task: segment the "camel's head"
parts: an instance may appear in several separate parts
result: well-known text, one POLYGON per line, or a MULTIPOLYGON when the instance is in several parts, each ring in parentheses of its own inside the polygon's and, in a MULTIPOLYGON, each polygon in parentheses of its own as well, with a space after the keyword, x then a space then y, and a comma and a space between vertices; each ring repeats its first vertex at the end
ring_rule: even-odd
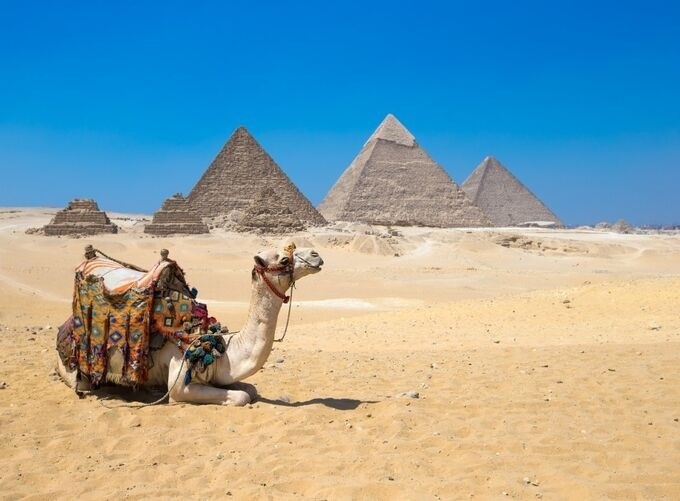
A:
POLYGON ((265 278, 275 286, 282 294, 290 287, 292 283, 308 275, 319 272, 324 262, 320 255, 313 248, 297 248, 291 243, 279 250, 269 250, 261 251, 254 256, 255 266, 253 270, 253 280, 259 280, 266 282, 265 278))

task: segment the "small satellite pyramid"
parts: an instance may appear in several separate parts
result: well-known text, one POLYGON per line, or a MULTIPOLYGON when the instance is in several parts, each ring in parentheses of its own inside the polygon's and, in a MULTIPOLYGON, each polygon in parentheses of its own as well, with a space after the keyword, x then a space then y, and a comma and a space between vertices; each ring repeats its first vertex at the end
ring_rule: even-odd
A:
POLYGON ((161 208, 154 214, 152 222, 144 226, 144 232, 147 233, 162 236, 176 234, 196 234, 209 233, 208 227, 194 210, 190 208, 181 193, 178 193, 165 200, 161 208))
POLYGON ((264 188, 271 188, 277 203, 284 203, 300 221, 312 225, 321 225, 327 223, 324 219, 303 194, 297 188, 268 154, 244 127, 238 127, 189 194, 187 198, 189 205, 203 217, 212 218, 220 216, 232 217, 234 213, 241 214, 250 208, 251 204, 264 188))
POLYGON ((443 227, 457 227, 490 226, 489 222, 480 209, 473 205, 450 177, 417 143, 413 135, 392 115, 388 114, 357 156, 335 184, 319 206, 319 211, 327 220, 344 221, 357 221, 372 224, 443 227))
POLYGON ((305 225, 296 217, 285 203, 277 198, 272 188, 263 188, 245 212, 235 229, 239 231, 248 231, 271 234, 286 233, 300 231, 305 229, 305 225))
POLYGON ((549 209, 505 167, 498 160, 491 156, 487 156, 476 168, 461 186, 472 202, 482 209, 494 226, 513 226, 531 222, 552 222, 559 226, 563 225, 558 217, 549 209))
POLYGON ((49 236, 70 235, 92 235, 106 233, 118 233, 118 227, 112 223, 105 212, 100 210, 96 202, 92 199, 75 199, 69 202, 66 208, 56 213, 50 223, 43 227, 44 234, 49 236))

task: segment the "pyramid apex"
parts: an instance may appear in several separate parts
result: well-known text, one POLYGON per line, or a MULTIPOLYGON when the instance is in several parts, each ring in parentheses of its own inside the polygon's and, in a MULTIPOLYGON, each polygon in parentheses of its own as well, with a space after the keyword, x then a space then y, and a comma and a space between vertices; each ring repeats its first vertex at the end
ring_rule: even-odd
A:
POLYGON ((241 125, 239 125, 235 130, 233 134, 235 135, 238 134, 243 134, 252 135, 245 126, 241 125))
POLYGON ((380 139, 407 146, 414 146, 415 142, 415 138, 394 115, 388 113, 381 123, 365 144, 367 144, 374 140, 380 139))

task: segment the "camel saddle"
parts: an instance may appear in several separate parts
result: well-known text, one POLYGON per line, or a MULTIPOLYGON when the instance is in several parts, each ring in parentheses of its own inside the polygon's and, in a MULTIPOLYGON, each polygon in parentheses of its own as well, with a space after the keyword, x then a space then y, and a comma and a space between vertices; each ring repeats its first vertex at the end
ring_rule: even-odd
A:
POLYGON ((72 370, 77 369, 81 377, 87 377, 94 388, 104 381, 130 386, 136 386, 145 382, 148 376, 150 351, 169 341, 186 350, 196 338, 208 332, 217 332, 222 328, 208 313, 207 306, 196 301, 196 289, 189 288, 182 269, 175 261, 168 259, 168 251, 161 251, 162 259, 148 271, 114 259, 89 246, 86 249, 86 259, 75 270, 72 316, 60 327, 57 339, 57 349, 64 364, 72 370), (122 356, 119 372, 112 374, 107 362, 114 356, 122 356))

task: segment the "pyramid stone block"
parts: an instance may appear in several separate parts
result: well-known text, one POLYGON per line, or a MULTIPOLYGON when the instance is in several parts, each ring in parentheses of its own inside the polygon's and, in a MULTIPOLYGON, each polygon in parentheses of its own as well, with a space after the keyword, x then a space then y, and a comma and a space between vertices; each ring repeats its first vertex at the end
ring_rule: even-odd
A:
POLYGON ((265 187, 272 189, 276 195, 276 199, 287 206, 300 221, 312 225, 322 225, 327 223, 321 215, 291 181, 275 162, 244 127, 239 127, 224 146, 192 190, 187 198, 189 205, 203 217, 212 218, 239 215, 250 208, 251 204, 265 187))
POLYGON ((562 227, 562 223, 554 213, 526 187, 504 166, 494 157, 488 156, 475 169, 461 187, 472 201, 483 211, 495 226, 514 226, 536 221, 553 222, 562 227))
POLYGON ((181 193, 178 193, 165 200, 161 208, 154 214, 152 222, 148 224, 144 227, 144 232, 151 234, 162 236, 176 234, 200 234, 209 233, 208 227, 202 220, 198 214, 188 205, 186 200, 181 193))
POLYGON ((245 213, 235 228, 239 231, 251 231, 261 233, 276 234, 294 232, 304 230, 305 226, 283 201, 279 199, 272 188, 263 188, 245 213))
POLYGON ((442 227, 466 227, 489 226, 489 222, 480 209, 473 205, 464 193, 451 178, 417 143, 414 136, 390 113, 365 144, 361 151, 332 188, 319 206, 319 211, 327 220, 361 222, 372 224, 442 227))

